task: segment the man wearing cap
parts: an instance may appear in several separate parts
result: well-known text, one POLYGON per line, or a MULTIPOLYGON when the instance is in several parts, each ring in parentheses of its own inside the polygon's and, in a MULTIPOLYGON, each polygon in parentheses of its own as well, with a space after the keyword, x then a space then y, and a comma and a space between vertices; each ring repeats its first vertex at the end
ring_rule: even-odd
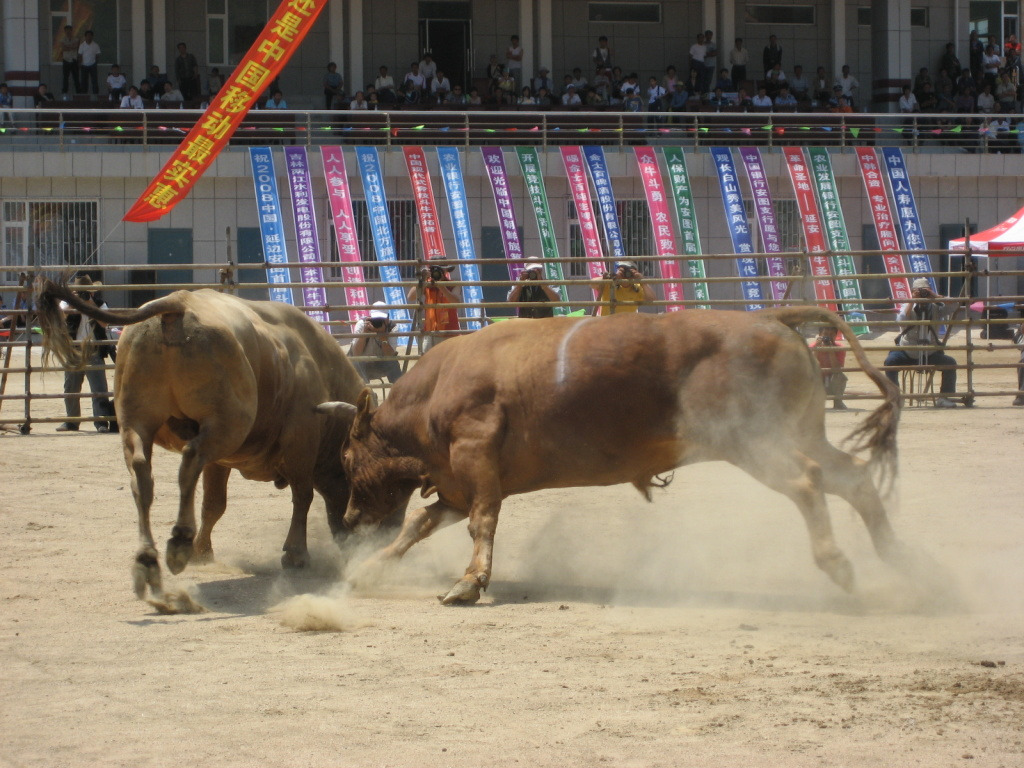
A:
POLYGON ((460 329, 457 309, 445 305, 462 302, 459 288, 446 285, 450 278, 451 266, 447 264, 432 264, 420 270, 420 282, 407 290, 407 302, 411 304, 418 302, 422 284, 424 317, 422 325, 423 336, 421 352, 425 353, 435 345, 458 333, 460 329))
POLYGON ((942 351, 943 342, 938 338, 938 326, 952 314, 956 302, 938 302, 939 296, 932 290, 928 278, 916 278, 912 284, 912 296, 916 301, 904 303, 900 307, 896 318, 901 330, 896 339, 897 348, 889 353, 884 363, 886 376, 897 386, 899 369, 904 367, 924 364, 945 367, 941 372, 940 396, 934 401, 937 408, 953 408, 957 406, 950 398, 956 391, 956 360, 942 351), (931 347, 933 352, 926 349, 905 351, 899 347, 931 347))
POLYGON ((390 341, 390 335, 394 328, 394 324, 389 318, 385 302, 378 301, 373 304, 368 316, 360 319, 352 331, 356 336, 350 350, 351 357, 369 357, 378 359, 352 361, 357 370, 366 382, 372 379, 386 379, 393 384, 400 378, 403 373, 397 359, 397 352, 390 341))
MULTIPOLYGON (((104 433, 117 430, 114 410, 111 400, 105 396, 108 391, 106 375, 102 367, 104 358, 111 354, 111 348, 104 344, 94 348, 86 363, 89 370, 65 370, 64 395, 76 395, 81 392, 84 380, 88 379, 92 397, 92 408, 97 432, 104 433)), ((83 315, 62 300, 59 307, 65 314, 69 334, 79 345, 88 339, 98 342, 107 342, 106 324, 83 315)), ((79 288, 74 292, 85 301, 92 303, 104 310, 109 309, 98 293, 102 287, 101 283, 92 281, 86 274, 73 280, 72 285, 79 288)), ((66 415, 70 418, 81 417, 81 405, 79 397, 66 397, 65 402, 66 415)), ((67 421, 57 427, 57 432, 79 431, 78 421, 67 421)))
POLYGON ((642 275, 633 261, 621 261, 616 263, 614 273, 605 273, 600 296, 601 305, 596 308, 595 315, 599 316, 630 312, 638 312, 641 303, 656 300, 652 287, 642 281, 642 275), (612 290, 614 286, 614 303, 612 303, 612 290))
POLYGON ((550 287, 541 282, 544 276, 544 269, 542 260, 534 255, 525 259, 525 265, 519 276, 518 280, 510 290, 507 298, 509 302, 522 304, 517 309, 517 315, 521 318, 544 318, 553 317, 555 308, 548 306, 529 305, 533 303, 554 302, 560 301, 558 294, 550 287))
POLYGON ((554 89, 554 85, 550 76, 550 72, 547 67, 541 66, 538 71, 538 75, 533 78, 531 82, 531 89, 535 95, 544 87, 550 94, 554 89))

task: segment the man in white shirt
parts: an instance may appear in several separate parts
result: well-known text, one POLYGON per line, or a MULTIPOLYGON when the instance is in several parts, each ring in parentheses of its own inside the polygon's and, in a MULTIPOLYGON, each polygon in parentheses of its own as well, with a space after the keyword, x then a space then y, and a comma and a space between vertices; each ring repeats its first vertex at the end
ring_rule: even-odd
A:
POLYGON ((749 59, 749 51, 743 47, 743 42, 742 38, 736 38, 734 47, 729 54, 729 60, 731 67, 730 77, 733 83, 737 89, 743 86, 741 84, 747 80, 747 66, 749 59))
POLYGON ((904 114, 912 114, 920 111, 918 102, 910 86, 903 86, 902 93, 898 103, 900 112, 904 114))
POLYGON ((763 86, 761 86, 758 91, 757 95, 753 97, 752 102, 753 106, 761 108, 771 108, 773 105, 772 100, 767 93, 767 89, 763 86))
POLYGON ((69 24, 64 26, 64 35, 58 42, 61 50, 62 62, 62 93, 67 96, 70 82, 76 94, 80 91, 78 56, 78 50, 80 46, 80 40, 73 33, 73 26, 69 24))
POLYGON ((566 93, 562 96, 561 103, 566 106, 574 106, 579 105, 582 103, 574 85, 570 83, 567 87, 566 93))
POLYGON ((696 82, 697 90, 701 93, 705 92, 706 88, 705 81, 705 64, 706 52, 705 37, 703 31, 697 35, 696 42, 689 48, 689 60, 691 75, 691 82, 693 79, 693 73, 696 72, 696 82))
POLYGON ((518 35, 512 35, 508 46, 506 50, 506 68, 508 72, 515 80, 517 86, 522 86, 522 62, 524 52, 518 35))
POLYGON ((113 64, 106 80, 108 88, 108 96, 111 101, 116 101, 120 102, 121 98, 126 94, 127 82, 126 78, 120 71, 119 65, 113 64))
POLYGON ((120 105, 121 109, 144 109, 144 101, 137 88, 134 85, 129 87, 128 93, 121 98, 120 105))
POLYGON ((451 89, 450 80, 445 76, 443 71, 439 69, 436 73, 430 84, 430 89, 433 99, 438 103, 442 103, 451 89))
POLYGON ((403 82, 403 87, 407 93, 411 90, 418 95, 424 90, 427 82, 425 77, 422 73, 419 63, 413 62, 409 71, 405 76, 403 82))
POLYGON ((419 73, 424 79, 424 83, 431 82, 437 71, 437 63, 432 58, 432 56, 429 52, 424 54, 423 58, 418 64, 419 73))
POLYGON ((855 106, 855 98, 856 92, 859 88, 859 81, 851 74, 849 65, 843 65, 840 76, 836 78, 836 85, 840 86, 842 94, 847 100, 851 107, 855 106))
POLYGON ((98 95, 98 58, 101 52, 100 46, 95 42, 92 30, 84 32, 84 39, 78 50, 78 57, 80 69, 80 85, 82 94, 88 91, 91 79, 92 95, 98 95))

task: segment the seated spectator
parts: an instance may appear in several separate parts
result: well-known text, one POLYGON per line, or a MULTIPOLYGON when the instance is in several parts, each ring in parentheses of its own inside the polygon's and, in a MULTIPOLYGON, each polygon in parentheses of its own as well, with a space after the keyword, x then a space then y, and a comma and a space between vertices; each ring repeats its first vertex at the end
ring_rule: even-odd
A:
MULTIPOLYGON (((662 84, 668 94, 674 93, 676 83, 679 79, 676 68, 672 65, 669 65, 666 69, 662 84)), ((609 80, 610 78, 610 70, 604 70, 609 72, 609 80)))
POLYGON ((373 111, 379 109, 380 103, 375 88, 371 85, 369 85, 365 96, 367 103, 367 109, 373 111))
POLYGON ((583 76, 580 68, 577 67, 572 70, 572 77, 571 82, 576 88, 577 93, 582 93, 588 86, 588 82, 584 76, 583 76))
POLYGON ((217 66, 210 69, 206 85, 206 93, 211 98, 217 94, 224 87, 225 79, 217 66))
POLYGON ((941 113, 955 113, 957 110, 955 99, 953 93, 953 88, 952 84, 946 84, 938 96, 934 111, 941 113))
POLYGON ((921 94, 917 97, 921 113, 932 113, 938 111, 938 99, 936 94, 933 89, 930 83, 924 85, 921 94))
POLYGON ((53 95, 49 92, 46 84, 40 83, 33 95, 34 107, 39 108, 42 106, 50 106, 54 100, 53 95))
POLYGON ((121 98, 125 95, 127 88, 127 78, 121 73, 119 65, 113 64, 107 77, 106 82, 108 90, 108 100, 120 102, 121 98))
POLYGON ((429 53, 425 53, 422 60, 419 63, 419 72, 423 77, 425 82, 429 82, 436 74, 438 67, 436 63, 432 58, 432 54, 429 53))
POLYGON ((477 88, 473 87, 475 88, 471 88, 468 97, 468 105, 473 106, 482 106, 482 99, 479 93, 477 88))
POLYGON ((639 86, 637 73, 633 72, 628 75, 626 79, 622 84, 620 90, 622 98, 622 103, 627 111, 638 112, 642 111, 642 101, 640 85, 639 86))
POLYGON ((610 69, 598 69, 595 74, 592 85, 591 91, 595 93, 601 103, 607 104, 610 101, 612 86, 610 69))
POLYGON ((747 93, 745 89, 740 88, 737 94, 736 101, 736 105, 742 109, 747 110, 753 106, 753 101, 747 93))
POLYGON ((764 84, 768 96, 773 97, 777 95, 783 84, 786 84, 786 76, 782 69, 780 62, 776 62, 767 74, 764 84))
POLYGON ((570 83, 567 88, 566 92, 561 99, 561 104, 564 106, 578 106, 582 104, 582 101, 576 91, 575 85, 570 83))
POLYGON ((976 111, 976 101, 972 90, 966 87, 961 87, 958 91, 954 101, 957 113, 972 113, 976 111))
POLYGON ((288 105, 284 99, 282 91, 279 89, 274 89, 272 96, 266 103, 264 108, 267 109, 284 110, 288 109, 288 105))
POLYGON ((523 86, 518 102, 519 105, 526 105, 533 106, 537 104, 536 98, 533 96, 533 92, 529 86, 523 86))
POLYGON ((766 109, 764 108, 770 109, 773 105, 772 99, 768 94, 767 88, 763 85, 758 90, 757 94, 752 98, 752 104, 755 108, 766 109))
POLYGON ((978 112, 986 114, 990 114, 994 111, 995 105, 995 98, 992 91, 992 86, 986 81, 980 93, 978 94, 975 105, 978 112))
POLYGON ((547 88, 542 86, 537 92, 536 99, 537 106, 551 106, 552 102, 551 94, 547 88))
POLYGON ((830 108, 831 112, 839 114, 848 114, 854 112, 845 95, 840 95, 837 100, 836 106, 830 108))
POLYGON ((498 61, 497 54, 491 54, 487 68, 487 77, 493 83, 497 81, 504 67, 498 61))
POLYGON ((139 89, 133 85, 128 88, 127 94, 122 97, 119 103, 120 109, 142 109, 145 107, 143 98, 140 93, 139 89))
POLYGON ((774 101, 774 106, 776 110, 787 111, 792 111, 796 109, 797 105, 797 100, 790 92, 787 86, 781 86, 778 95, 774 101))
POLYGON ((164 91, 160 98, 161 105, 171 106, 176 108, 181 106, 183 100, 183 96, 180 90, 176 88, 169 82, 164 82, 164 91))
POLYGON ((159 66, 155 64, 150 67, 148 78, 153 90, 157 94, 163 94, 163 85, 168 79, 166 75, 160 72, 159 66))
POLYGON ((516 95, 517 85, 514 77, 507 69, 503 68, 497 84, 497 89, 496 94, 501 104, 514 104, 516 100, 516 95))
POLYGON ((583 95, 584 103, 589 107, 594 107, 594 108, 607 106, 608 102, 603 92, 592 88, 585 90, 583 95))
POLYGON ((730 77, 728 68, 722 68, 719 72, 717 80, 715 81, 713 89, 719 89, 723 92, 736 92, 736 85, 730 77))
POLYGON ((812 98, 821 105, 827 105, 831 97, 831 92, 828 78, 824 66, 818 66, 812 84, 812 98))
POLYGON ((790 92, 797 101, 807 101, 810 97, 810 83, 803 73, 803 67, 798 64, 793 67, 793 75, 788 79, 787 84, 790 92))
POLYGON ((1012 79, 1009 71, 1004 69, 999 76, 994 94, 1002 112, 1011 112, 1016 111, 1017 99, 1017 89, 1012 79))
POLYGON ((673 92, 670 97, 669 106, 669 111, 674 112, 682 112, 686 111, 690 96, 685 89, 685 83, 681 80, 677 79, 675 83, 675 87, 673 92))
POLYGON ((934 86, 934 84, 927 67, 921 67, 913 82, 913 94, 920 103, 920 97, 924 90, 925 84, 934 86))
POLYGON ((935 90, 936 94, 941 96, 946 85, 950 85, 950 92, 955 93, 956 84, 955 79, 949 74, 945 68, 940 69, 935 82, 935 90))
POLYGON ((658 79, 654 76, 650 76, 647 92, 647 111, 652 112, 660 112, 664 110, 664 101, 666 94, 665 88, 658 83, 658 79))
POLYGON ((327 66, 327 72, 323 75, 322 84, 325 101, 325 110, 330 110, 335 109, 341 105, 343 98, 343 80, 341 75, 337 70, 337 64, 334 62, 330 62, 327 66))
POLYGON ((839 99, 842 95, 842 89, 840 85, 835 85, 832 90, 832 94, 827 103, 828 107, 831 109, 839 106, 839 99))
POLYGON ((403 79, 403 90, 405 94, 405 101, 415 103, 419 100, 426 87, 426 79, 420 70, 420 66, 418 62, 413 62, 410 66, 410 70, 403 79))
POLYGON ((158 97, 154 92, 151 84, 148 79, 143 79, 138 87, 138 91, 143 100, 147 100, 152 101, 158 97))
POLYGON ((899 109, 902 114, 911 114, 920 112, 920 107, 917 99, 908 84, 902 87, 902 94, 898 102, 899 109))
POLYGON ((718 109, 718 110, 732 106, 733 102, 729 97, 728 98, 720 87, 716 87, 707 101, 707 105, 718 109))
POLYGON ((396 89, 394 79, 388 72, 388 67, 383 65, 379 69, 379 73, 374 82, 374 86, 378 97, 381 103, 388 104, 393 103, 397 100, 396 89))
POLYGON ((956 82, 956 90, 967 89, 974 95, 976 94, 978 89, 977 84, 969 68, 964 68, 960 74, 956 82))
POLYGON ((531 82, 531 89, 536 94, 538 94, 543 87, 549 93, 554 89, 554 85, 550 75, 550 70, 546 67, 541 66, 538 71, 538 75, 533 78, 531 82))
POLYGON ((349 104, 349 110, 369 110, 369 103, 367 100, 363 91, 357 91, 353 98, 349 104))
POLYGON ((463 91, 463 87, 457 83, 445 97, 445 103, 452 106, 465 106, 468 102, 467 96, 463 91))
POLYGON ((438 103, 442 103, 447 95, 451 90, 451 85, 449 80, 441 69, 437 69, 436 73, 430 82, 430 89, 432 100, 438 103))
POLYGON ((563 79, 563 83, 561 87, 561 92, 563 95, 567 92, 570 85, 573 85, 573 82, 571 74, 566 74, 563 79))

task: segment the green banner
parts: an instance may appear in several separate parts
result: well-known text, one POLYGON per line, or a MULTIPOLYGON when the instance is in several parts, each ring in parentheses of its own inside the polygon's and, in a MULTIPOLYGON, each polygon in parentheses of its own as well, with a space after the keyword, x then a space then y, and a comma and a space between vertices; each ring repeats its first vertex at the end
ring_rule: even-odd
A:
POLYGON ((517 146, 516 152, 536 217, 545 263, 545 274, 548 279, 557 283, 555 290, 567 305, 555 308, 555 315, 569 315, 567 288, 561 284, 565 276, 561 262, 557 261, 559 257, 557 242, 554 235, 551 216, 538 154, 535 147, 517 146))
MULTIPOLYGON (((811 172, 815 185, 829 246, 832 251, 850 251, 850 242, 829 155, 825 147, 808 148, 811 172)), ((837 297, 843 300, 842 308, 848 321, 858 336, 868 333, 859 283, 855 278, 842 278, 857 273, 853 257, 846 253, 836 253, 831 256, 833 273, 836 277, 837 297)))
MULTIPOLYGON (((702 281, 706 279, 704 260, 696 257, 702 254, 692 192, 682 147, 662 147, 666 162, 679 226, 680 236, 689 276, 699 281, 692 283, 695 300, 699 302, 710 302, 708 283, 702 281)), ((710 304, 698 304, 700 309, 711 309, 710 304)))

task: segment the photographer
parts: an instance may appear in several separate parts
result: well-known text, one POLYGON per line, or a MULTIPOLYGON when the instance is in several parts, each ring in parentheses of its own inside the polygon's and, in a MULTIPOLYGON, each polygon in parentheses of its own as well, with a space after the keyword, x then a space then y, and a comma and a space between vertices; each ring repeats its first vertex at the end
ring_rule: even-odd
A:
POLYGON ((912 284, 912 297, 916 300, 900 305, 896 320, 902 329, 894 341, 898 348, 889 353, 884 363, 886 376, 898 386, 899 368, 918 365, 949 366, 941 371, 940 397, 935 400, 936 407, 953 409, 957 405, 948 397, 956 392, 956 360, 942 351, 943 343, 938 336, 938 328, 951 314, 957 303, 939 301, 939 296, 931 290, 929 281, 925 278, 916 278, 912 284), (899 347, 931 347, 930 351, 926 349, 905 351, 899 347), (913 325, 908 321, 920 321, 913 325))
MULTIPOLYGON (((544 268, 541 259, 535 256, 525 258, 525 265, 518 279, 509 292, 507 300, 513 303, 556 302, 560 301, 558 294, 550 287, 540 282, 544 276, 544 268)), ((554 308, 549 306, 519 306, 516 311, 519 318, 546 318, 554 316, 554 308)))
MULTIPOLYGON (((65 370, 64 395, 76 395, 81 392, 84 379, 88 379, 92 395, 92 405, 96 431, 102 433, 118 431, 112 401, 105 395, 108 391, 106 373, 101 367, 105 358, 112 355, 112 350, 107 344, 97 344, 85 364, 90 370, 65 370)), ((107 342, 106 324, 83 315, 65 302, 61 302, 60 307, 65 314, 69 334, 79 345, 90 338, 95 342, 107 342)), ((102 284, 93 282, 86 274, 75 279, 70 285, 79 287, 75 291, 80 297, 104 310, 109 309, 98 292, 102 284)), ((78 418, 81 414, 81 405, 79 397, 65 397, 66 416, 70 418, 78 418)), ((57 427, 57 432, 79 431, 79 421, 67 421, 57 427)))
POLYGON ((389 318, 384 301, 376 301, 373 305, 368 317, 361 318, 354 328, 353 333, 360 334, 353 342, 349 354, 353 357, 371 357, 380 359, 363 361, 358 359, 352 361, 357 370, 366 382, 372 379, 386 379, 393 384, 403 375, 397 357, 397 352, 392 345, 389 337, 394 328, 394 323, 389 318))
POLYGON ((421 353, 425 353, 435 345, 458 333, 460 329, 457 309, 443 305, 462 302, 459 289, 445 284, 450 280, 451 265, 445 264, 432 264, 420 270, 419 283, 411 287, 407 293, 407 303, 418 303, 422 287, 424 316, 421 328, 423 335, 421 346, 421 353))
POLYGON ((633 261, 621 261, 616 263, 614 272, 604 274, 600 296, 601 306, 596 307, 595 314, 597 316, 639 311, 641 303, 655 301, 655 296, 652 288, 643 282, 643 276, 633 261), (612 291, 614 287, 614 303, 612 303, 612 291))

